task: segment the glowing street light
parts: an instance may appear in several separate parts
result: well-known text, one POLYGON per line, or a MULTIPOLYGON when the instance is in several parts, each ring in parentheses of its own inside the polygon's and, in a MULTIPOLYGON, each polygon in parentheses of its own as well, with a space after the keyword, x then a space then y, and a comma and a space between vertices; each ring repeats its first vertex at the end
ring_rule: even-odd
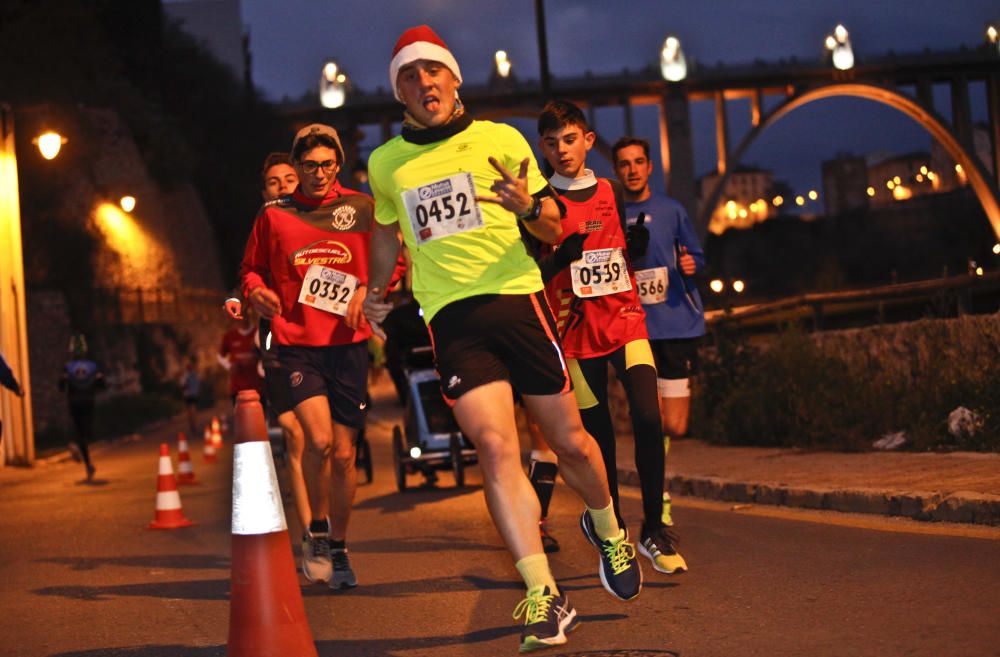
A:
POLYGON ((131 213, 134 209, 136 205, 136 200, 134 196, 128 195, 124 195, 120 200, 120 206, 124 212, 131 213))
POLYGON ((507 79, 510 75, 512 67, 512 63, 509 58, 507 52, 503 50, 498 50, 495 54, 495 63, 497 75, 502 79, 507 79))
POLYGON ((739 294, 745 290, 745 285, 744 281, 740 279, 737 279, 732 282, 732 287, 735 292, 739 294))
POLYGON ((810 190, 808 193, 808 198, 813 201, 816 201, 818 198, 818 192, 815 190, 810 190))
POLYGON ((332 60, 328 60, 324 65, 320 81, 320 89, 319 93, 321 105, 326 108, 333 109, 343 106, 346 100, 346 75, 341 71, 336 63, 332 60))
POLYGON ((842 24, 838 24, 834 30, 834 34, 826 37, 825 41, 825 45, 828 50, 832 51, 832 61, 835 68, 844 71, 849 70, 854 67, 855 60, 849 37, 848 31, 842 24))
POLYGON ((996 25, 990 23, 986 30, 986 37, 990 44, 1000 46, 1000 34, 996 25))
POLYGON ((686 78, 687 72, 687 67, 686 60, 679 39, 673 36, 668 36, 664 42, 661 52, 660 63, 662 76, 666 81, 677 82, 686 78))
POLYGON ((867 195, 870 197, 874 197, 876 192, 874 188, 875 187, 869 186, 866 191, 867 195))
POLYGON ((67 143, 67 139, 63 137, 58 133, 52 131, 48 131, 31 140, 38 146, 40 152, 45 159, 50 160, 54 159, 60 151, 62 145, 67 143))
POLYGON ((1000 243, 995 243, 992 249, 992 252, 996 255, 1000 255, 1000 243))
POLYGON ((795 197, 795 201, 796 205, 800 206, 804 206, 805 204, 805 199, 803 196, 799 195, 795 197))
POLYGON ((724 282, 720 279, 714 279, 710 281, 709 286, 712 291, 716 293, 721 293, 724 288, 724 282))

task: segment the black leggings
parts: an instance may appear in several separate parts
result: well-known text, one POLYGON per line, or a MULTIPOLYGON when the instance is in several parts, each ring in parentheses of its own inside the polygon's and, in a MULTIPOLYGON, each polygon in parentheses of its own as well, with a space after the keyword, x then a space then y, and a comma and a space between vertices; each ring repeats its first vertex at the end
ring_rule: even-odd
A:
MULTIPOLYGON (((604 458, 611 496, 619 523, 624 527, 619 500, 615 433, 608 403, 608 363, 612 365, 626 392, 634 436, 635 460, 640 482, 645 527, 658 527, 661 521, 664 472, 664 452, 655 367, 643 357, 636 362, 628 362, 626 355, 627 347, 623 347, 610 354, 595 358, 576 360, 587 386, 584 390, 575 379, 578 403, 591 405, 580 410, 584 428, 596 439, 604 458), (593 399, 580 399, 589 396, 588 389, 593 399)), ((643 354, 649 350, 635 349, 643 354)))
POLYGON ((92 401, 91 403, 71 403, 69 406, 70 414, 76 430, 76 442, 79 448, 81 457, 84 463, 89 467, 91 464, 88 447, 93 438, 94 405, 92 401))

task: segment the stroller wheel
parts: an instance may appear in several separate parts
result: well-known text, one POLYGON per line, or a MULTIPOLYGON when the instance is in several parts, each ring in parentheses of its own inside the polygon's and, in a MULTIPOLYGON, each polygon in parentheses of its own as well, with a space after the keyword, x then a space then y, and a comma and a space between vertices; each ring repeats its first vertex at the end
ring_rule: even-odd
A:
POLYGON ((393 438, 392 442, 393 450, 393 458, 397 487, 400 492, 405 492, 407 484, 406 480, 407 472, 407 465, 403 462, 404 454, 404 443, 400 427, 397 425, 393 427, 393 438))
POLYGON ((464 487, 464 463, 462 454, 461 441, 460 435, 452 432, 449 443, 450 451, 451 465, 456 487, 460 488, 464 487))

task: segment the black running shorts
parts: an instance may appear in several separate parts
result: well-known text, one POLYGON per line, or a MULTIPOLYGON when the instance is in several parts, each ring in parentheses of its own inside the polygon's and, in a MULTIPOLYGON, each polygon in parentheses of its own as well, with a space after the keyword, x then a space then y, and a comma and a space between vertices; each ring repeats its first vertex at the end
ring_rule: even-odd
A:
POLYGON ((516 392, 525 395, 551 395, 571 390, 570 380, 557 335, 554 319, 542 292, 523 295, 481 295, 460 300, 447 305, 434 316, 430 326, 436 364, 444 397, 453 402, 471 389, 491 382, 503 380, 509 381, 516 392))
POLYGON ((367 392, 368 358, 366 341, 356 343, 323 347, 279 346, 278 356, 288 380, 289 392, 293 407, 311 397, 324 396, 328 399, 334 422, 350 427, 359 429, 364 427, 367 392))
POLYGON ((280 415, 293 410, 294 406, 292 399, 289 379, 287 371, 279 362, 272 366, 264 368, 265 376, 264 376, 266 400, 268 409, 275 421, 280 415))
POLYGON ((663 379, 685 379, 697 374, 699 369, 698 348, 701 342, 701 337, 688 338, 649 340, 652 350, 658 378, 663 379))

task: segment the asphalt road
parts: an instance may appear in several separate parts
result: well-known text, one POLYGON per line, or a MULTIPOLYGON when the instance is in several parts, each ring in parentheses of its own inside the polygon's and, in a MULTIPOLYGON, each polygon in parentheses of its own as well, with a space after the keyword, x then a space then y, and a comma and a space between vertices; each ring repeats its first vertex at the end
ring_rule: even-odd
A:
MULTIPOLYGON (((552 558, 553 571, 584 620, 566 646, 541 653, 550 655, 833 656, 939 655, 981 657, 1000 654, 1000 530, 969 534, 961 527, 830 513, 733 509, 728 505, 687 500, 675 501, 675 517, 691 572, 668 578, 646 567, 644 592, 633 603, 619 603, 602 590, 596 574, 596 554, 585 542, 576 526, 580 505, 573 493, 560 484, 554 499, 551 526, 564 548, 552 558)), ((96 450, 97 482, 84 484, 81 465, 65 463, 0 473, 0 655, 59 657, 204 657, 224 655, 228 628, 230 476, 228 442, 220 464, 205 465, 197 452, 193 461, 201 484, 180 489, 185 513, 196 526, 172 531, 146 531, 153 517, 158 441, 173 435, 177 425, 154 431, 142 439, 96 450)), ((376 467, 373 483, 359 487, 349 546, 361 586, 342 594, 303 582, 304 602, 321 657, 516 655, 519 629, 510 616, 522 593, 516 573, 487 516, 477 467, 468 469, 465 489, 454 489, 450 473, 442 473, 438 487, 397 493, 391 465, 389 429, 400 410, 384 401, 376 406, 370 434, 376 467)), ((624 502, 627 517, 639 518, 638 491, 629 489, 624 502)), ((286 505, 292 536, 300 535, 293 508, 286 505)))

